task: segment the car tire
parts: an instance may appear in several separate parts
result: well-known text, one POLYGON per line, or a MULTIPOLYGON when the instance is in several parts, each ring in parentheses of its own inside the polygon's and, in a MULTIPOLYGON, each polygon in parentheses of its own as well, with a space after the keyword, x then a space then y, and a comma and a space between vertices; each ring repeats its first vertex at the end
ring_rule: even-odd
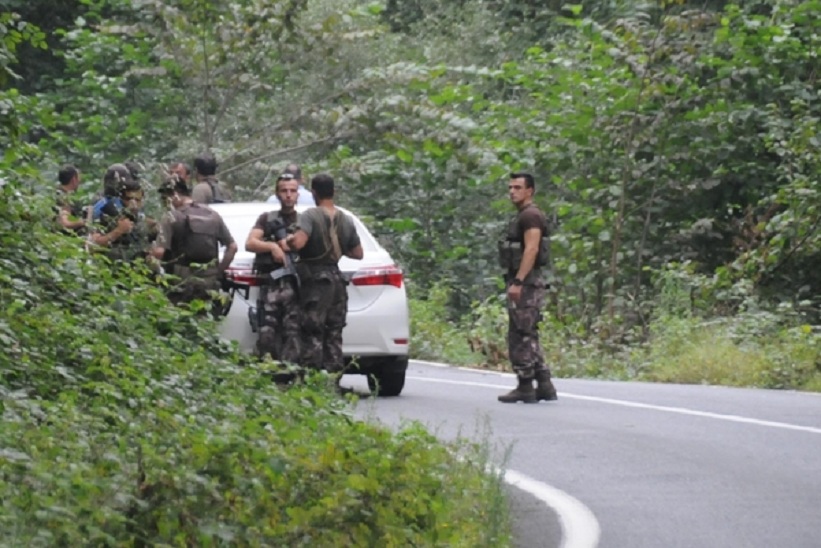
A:
POLYGON ((405 357, 401 358, 394 358, 390 362, 382 364, 382 368, 378 368, 367 375, 368 384, 372 394, 382 397, 392 397, 399 396, 404 388, 408 359, 405 357))

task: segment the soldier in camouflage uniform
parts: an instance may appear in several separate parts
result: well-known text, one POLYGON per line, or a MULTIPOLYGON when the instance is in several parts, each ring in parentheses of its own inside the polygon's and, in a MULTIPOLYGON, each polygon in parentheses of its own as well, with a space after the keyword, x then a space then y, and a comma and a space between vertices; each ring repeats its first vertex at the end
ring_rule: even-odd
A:
POLYGON ((538 327, 545 299, 547 286, 540 269, 549 265, 549 230, 546 218, 533 202, 535 184, 532 175, 525 173, 511 173, 508 187, 511 201, 519 212, 509 226, 506 238, 500 242, 499 249, 501 266, 506 269, 507 305, 509 319, 508 338, 509 358, 518 379, 518 387, 508 393, 498 397, 499 401, 506 403, 524 402, 533 403, 543 400, 551 401, 557 399, 556 388, 552 385, 550 370, 545 364, 539 337, 538 327), (538 388, 533 387, 534 378, 538 388))
POLYGON ((296 231, 286 238, 286 248, 299 251, 298 270, 301 281, 300 293, 302 346, 300 364, 305 367, 325 370, 336 375, 337 385, 341 377, 344 366, 342 350, 342 331, 346 323, 348 297, 347 285, 338 266, 338 262, 342 255, 358 260, 363 257, 363 250, 353 220, 334 205, 334 179, 326 174, 319 174, 312 179, 311 188, 317 206, 301 213, 296 231))
POLYGON ((218 164, 216 158, 210 153, 204 153, 194 158, 194 165, 197 182, 194 186, 190 196, 195 203, 203 204, 231 202, 231 195, 229 190, 217 179, 216 175, 218 164))
POLYGON ((94 206, 93 215, 97 222, 97 229, 91 236, 92 242, 108 249, 107 254, 112 261, 131 262, 139 258, 146 258, 149 251, 150 241, 154 235, 150 224, 142 211, 143 201, 143 190, 124 164, 113 164, 107 170, 104 176, 105 197, 94 206))
POLYGON ((260 313, 259 337, 257 345, 257 353, 262 358, 268 355, 275 360, 297 364, 300 358, 300 325, 298 296, 299 280, 295 274, 277 275, 287 271, 282 267, 293 267, 294 254, 285 254, 278 239, 286 235, 288 229, 296 224, 298 216, 295 207, 298 196, 298 180, 292 173, 283 173, 277 179, 275 193, 281 205, 280 209, 260 215, 246 240, 245 250, 257 254, 253 269, 264 276, 265 281, 261 288, 257 306, 260 313))
POLYGON ((69 234, 83 235, 86 229, 88 208, 84 207, 75 201, 74 196, 81 182, 81 172, 73 165, 65 165, 58 172, 59 185, 56 191, 55 206, 58 223, 63 231, 69 234))
MULTIPOLYGON (((221 282, 237 251, 237 246, 222 218, 216 211, 192 201, 190 190, 183 180, 173 178, 173 192, 170 198, 174 209, 165 215, 160 224, 159 236, 152 252, 156 258, 162 260, 164 264, 180 282, 169 291, 169 298, 174 304, 189 303, 195 300, 200 300, 213 303, 221 282), (223 256, 219 261, 219 245, 226 247, 223 256)), ((212 307, 212 312, 217 312, 217 307, 212 307)))

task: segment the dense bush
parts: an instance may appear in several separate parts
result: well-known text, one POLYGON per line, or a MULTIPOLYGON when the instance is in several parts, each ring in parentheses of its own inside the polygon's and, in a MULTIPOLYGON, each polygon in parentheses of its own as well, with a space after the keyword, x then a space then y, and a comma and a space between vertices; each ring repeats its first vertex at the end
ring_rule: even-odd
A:
POLYGON ((269 364, 249 360, 216 337, 213 323, 198 316, 198 308, 172 308, 144 265, 129 269, 113 267, 103 256, 86 253, 81 239, 55 232, 48 203, 11 191, 0 210, 0 363, 0 529, 5 546, 154 545, 286 545, 290 546, 401 545, 504 546, 507 542, 506 515, 498 477, 486 474, 487 459, 479 449, 462 442, 444 447, 420 427, 406 426, 398 434, 352 419, 350 402, 336 396, 324 374, 283 391, 271 382, 269 364))
MULTIPOLYGON (((592 377, 625 380, 639 380, 821 391, 821 332, 806 322, 804 317, 789 305, 776 313, 758 308, 753 294, 745 287, 719 288, 712 286, 702 277, 668 270, 660 275, 655 305, 657 313, 643 328, 613 332, 607 330, 606 325, 594 325, 590 331, 580 322, 570 322, 557 316, 556 307, 550 305, 545 309, 540 331, 546 362, 558 377, 592 377), (729 310, 731 315, 719 314, 729 310)), ((414 301, 414 356, 456 364, 510 371, 505 339, 507 324, 504 302, 498 295, 475 305, 470 319, 463 322, 446 321, 448 296, 446 290, 438 289, 427 299, 414 301)))

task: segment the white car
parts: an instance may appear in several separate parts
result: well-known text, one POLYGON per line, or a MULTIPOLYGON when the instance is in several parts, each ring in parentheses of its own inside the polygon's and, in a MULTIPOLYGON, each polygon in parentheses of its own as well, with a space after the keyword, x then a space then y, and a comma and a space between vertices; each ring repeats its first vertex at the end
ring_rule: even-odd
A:
MULTIPOLYGON (((410 332, 408 304, 403 272, 355 214, 340 208, 353 219, 364 253, 363 260, 354 260, 343 256, 339 263, 340 269, 349 281, 347 324, 343 331, 343 347, 348 373, 367 374, 370 389, 382 396, 395 396, 400 394, 404 386, 408 357, 410 332)), ((254 320, 261 278, 253 271, 254 254, 244 250, 244 244, 256 220, 262 213, 279 209, 279 204, 259 202, 210 204, 223 218, 238 246, 239 250, 227 274, 237 287, 230 310, 221 323, 220 332, 224 338, 237 341, 241 349, 248 352, 254 351, 258 336, 254 320)), ((308 206, 296 205, 298 213, 306 210, 308 206)))

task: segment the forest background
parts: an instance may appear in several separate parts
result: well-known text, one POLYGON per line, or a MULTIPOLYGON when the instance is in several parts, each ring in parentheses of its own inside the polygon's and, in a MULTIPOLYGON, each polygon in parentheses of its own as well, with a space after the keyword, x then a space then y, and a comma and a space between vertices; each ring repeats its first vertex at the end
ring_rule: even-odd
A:
POLYGON ((61 163, 75 163, 85 174, 84 192, 95 193, 107 164, 128 159, 142 163, 149 187, 161 182, 163 165, 210 148, 219 159, 221 176, 239 199, 265 199, 284 164, 298 161, 308 175, 327 170, 338 179, 342 203, 363 215, 406 272, 412 301, 413 356, 505 369, 503 287, 495 256, 496 242, 512 212, 505 191, 509 171, 530 170, 537 180, 537 201, 553 219, 553 288, 542 326, 545 350, 555 374, 821 390, 821 84, 821 1, 694 2, 483 0, 417 0, 374 2, 355 0, 4 0, 0 20, 0 113, 0 176, 32 192, 49 193, 61 163))

